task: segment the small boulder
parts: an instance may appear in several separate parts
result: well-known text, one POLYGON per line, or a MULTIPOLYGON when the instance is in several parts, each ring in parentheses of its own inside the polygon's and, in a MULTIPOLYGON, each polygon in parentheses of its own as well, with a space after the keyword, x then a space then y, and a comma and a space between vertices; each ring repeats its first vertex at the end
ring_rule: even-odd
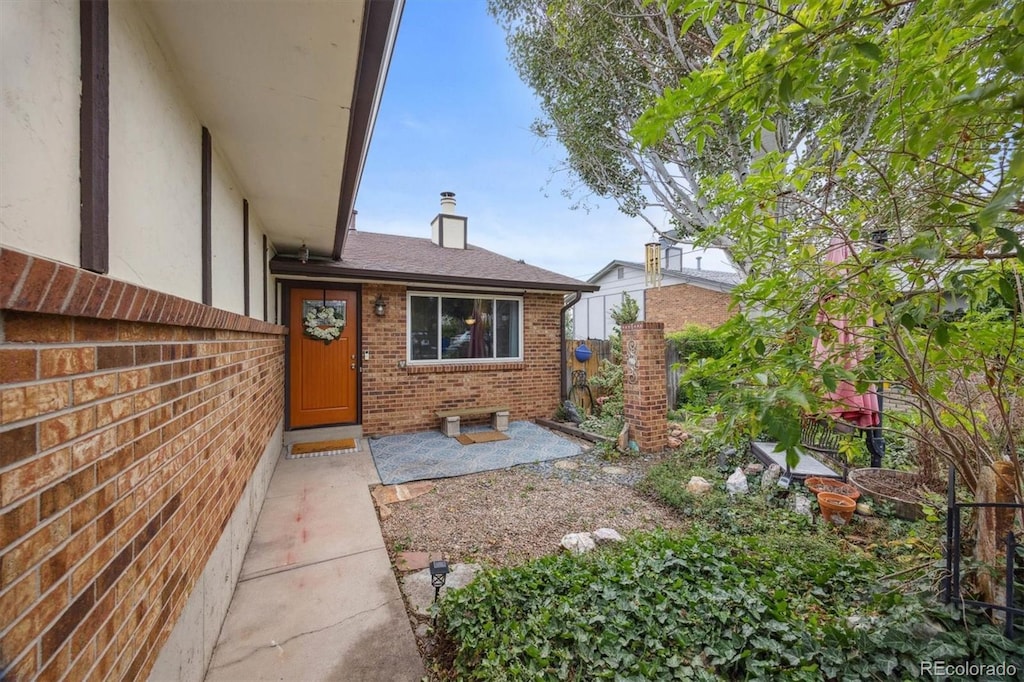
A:
POLYGON ((865 516, 875 516, 872 507, 868 504, 863 502, 859 502, 856 506, 856 513, 865 516))
POLYGON ((393 513, 391 508, 387 505, 382 505, 378 507, 379 518, 382 522, 387 520, 391 517, 393 513))
POLYGON ((764 472, 764 465, 758 462, 754 462, 749 464, 745 466, 743 470, 746 475, 749 476, 760 474, 764 472))
POLYGON ((611 528, 597 528, 592 534, 594 541, 598 544, 605 544, 623 542, 624 538, 615 530, 611 528))
POLYGON ((678 448, 682 445, 682 441, 677 437, 673 436, 669 436, 667 440, 668 440, 668 444, 670 448, 674 449, 678 448))
POLYGON ((797 494, 794 498, 793 508, 796 513, 804 516, 809 519, 813 519, 811 504, 811 499, 801 494, 797 494))
POLYGON ((563 405, 564 412, 567 419, 574 424, 580 424, 583 422, 583 418, 579 412, 575 404, 570 400, 566 400, 563 405))
POLYGON ((570 533, 563 536, 560 542, 561 547, 574 554, 582 554, 596 549, 596 544, 591 533, 585 532, 579 533, 570 533))
POLYGON ((688 493, 698 496, 706 494, 712 487, 711 483, 704 478, 699 476, 693 476, 687 484, 686 489, 688 493))
POLYGON ((726 486, 727 492, 731 495, 745 495, 749 490, 746 476, 741 468, 737 467, 733 474, 729 476, 726 482, 726 486))
POLYGON ((762 476, 761 481, 761 488, 769 488, 776 485, 781 475, 782 471, 780 466, 776 464, 771 464, 762 476))

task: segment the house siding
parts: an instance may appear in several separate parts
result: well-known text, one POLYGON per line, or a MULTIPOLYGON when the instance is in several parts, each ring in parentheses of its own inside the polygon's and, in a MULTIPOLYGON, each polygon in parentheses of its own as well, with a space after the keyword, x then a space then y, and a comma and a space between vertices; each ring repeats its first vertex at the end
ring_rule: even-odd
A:
POLYGON ((624 266, 623 278, 619 280, 615 267, 604 277, 593 283, 601 286, 597 292, 585 292, 580 301, 572 308, 574 321, 573 330, 575 339, 607 339, 616 325, 611 315, 613 309, 621 306, 625 293, 635 300, 640 308, 639 319, 644 319, 644 289, 646 285, 646 276, 643 270, 624 266))
POLYGON ((66 263, 79 265, 79 112, 81 96, 79 21, 80 17, 78 1, 62 0, 58 2, 0 2, 0 43, 3 47, 2 88, 4 95, 0 104, 0 138, 3 148, 0 158, 0 232, 4 244, 26 251, 43 254, 66 263))
POLYGON ((667 332, 678 331, 691 324, 716 327, 722 324, 732 316, 729 307, 732 295, 687 284, 674 285, 648 289, 644 294, 646 312, 645 321, 663 323, 667 332))
POLYGON ((0 342, 0 522, 3 548, 0 576, 0 656, 13 679, 141 679, 147 675, 194 591, 203 589, 207 610, 199 624, 210 649, 187 652, 201 666, 191 678, 200 680, 227 607, 280 444, 283 408, 283 328, 5 249, 0 254, 3 338, 0 342), (67 294, 54 304, 48 293, 70 278, 67 294))
POLYGON ((436 429, 439 424, 435 411, 481 405, 508 405, 513 421, 551 417, 559 402, 560 350, 560 314, 563 298, 560 294, 524 294, 523 299, 524 326, 523 337, 524 357, 522 362, 499 362, 482 364, 449 364, 400 367, 407 360, 406 331, 406 286, 365 285, 362 293, 363 352, 369 351, 371 357, 362 364, 362 424, 364 434, 370 436, 436 429), (373 301, 379 293, 389 302, 385 317, 377 317, 373 311, 373 301))

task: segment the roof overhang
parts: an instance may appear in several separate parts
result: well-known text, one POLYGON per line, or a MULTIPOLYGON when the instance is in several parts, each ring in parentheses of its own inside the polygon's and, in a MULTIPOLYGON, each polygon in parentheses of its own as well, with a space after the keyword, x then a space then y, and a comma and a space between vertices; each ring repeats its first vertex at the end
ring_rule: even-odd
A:
POLYGON ((580 291, 589 292, 599 290, 598 286, 590 284, 570 284, 462 277, 451 276, 440 273, 401 273, 353 268, 348 268, 336 263, 312 261, 305 263, 290 258, 274 257, 270 263, 270 272, 275 275, 334 279, 358 282, 381 282, 416 286, 427 285, 439 285, 447 287, 478 288, 528 291, 543 293, 562 293, 570 291, 580 291))
POLYGON ((203 0, 146 3, 156 31, 203 125, 210 130, 215 149, 227 160, 262 227, 278 252, 296 252, 304 241, 313 254, 340 258, 398 29, 404 0, 371 0, 328 2, 320 0, 264 0, 260 2, 211 2, 203 0))

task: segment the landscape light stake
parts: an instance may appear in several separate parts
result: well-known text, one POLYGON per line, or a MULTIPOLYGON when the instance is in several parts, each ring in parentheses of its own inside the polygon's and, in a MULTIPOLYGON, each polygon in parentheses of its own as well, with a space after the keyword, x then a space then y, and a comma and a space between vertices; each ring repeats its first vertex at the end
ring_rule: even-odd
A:
MULTIPOLYGON (((448 563, 443 560, 430 561, 429 570, 431 578, 431 583, 435 590, 434 602, 435 606, 439 596, 440 590, 444 585, 446 580, 446 576, 450 571, 448 563)), ((436 627, 436 609, 433 622, 436 627)))

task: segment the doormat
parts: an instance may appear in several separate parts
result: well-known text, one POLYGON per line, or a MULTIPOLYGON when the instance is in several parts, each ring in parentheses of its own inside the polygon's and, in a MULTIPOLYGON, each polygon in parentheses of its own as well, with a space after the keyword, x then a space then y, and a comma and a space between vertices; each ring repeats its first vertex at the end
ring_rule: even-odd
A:
POLYGON ((353 438, 306 443, 296 443, 291 445, 285 459, 299 459, 329 456, 354 452, 358 452, 358 442, 353 438))
POLYGON ((504 433, 492 430, 490 431, 481 431, 461 434, 455 438, 463 445, 468 445, 476 443, 483 443, 507 440, 510 438, 504 433))

